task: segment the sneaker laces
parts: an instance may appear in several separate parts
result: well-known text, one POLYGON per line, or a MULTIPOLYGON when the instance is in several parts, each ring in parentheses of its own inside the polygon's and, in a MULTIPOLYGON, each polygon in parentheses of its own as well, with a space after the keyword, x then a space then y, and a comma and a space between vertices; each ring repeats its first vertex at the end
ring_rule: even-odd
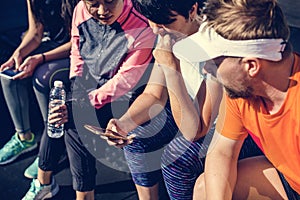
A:
POLYGON ((18 139, 20 138, 15 138, 19 136, 18 135, 17 135, 13 136, 13 138, 4 146, 3 150, 6 151, 11 151, 11 149, 17 149, 18 146, 22 146, 20 147, 24 148, 24 144, 18 139))
POLYGON ((39 181, 37 179, 33 179, 31 183, 31 184, 30 188, 26 194, 25 198, 27 199, 30 198, 34 198, 36 195, 36 181, 39 181))
POLYGON ((41 190, 42 188, 43 190, 43 184, 42 186, 38 179, 33 179, 33 181, 31 183, 31 188, 30 186, 29 192, 35 195, 37 195, 41 190))

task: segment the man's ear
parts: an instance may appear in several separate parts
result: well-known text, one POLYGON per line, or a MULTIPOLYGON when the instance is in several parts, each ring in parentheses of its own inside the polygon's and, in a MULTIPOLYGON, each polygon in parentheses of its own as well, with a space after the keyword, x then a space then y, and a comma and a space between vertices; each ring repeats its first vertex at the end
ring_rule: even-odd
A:
POLYGON ((192 7, 189 12, 189 17, 192 21, 195 20, 195 19, 198 14, 198 3, 196 2, 192 7))
POLYGON ((260 71, 261 67, 261 63, 260 59, 251 57, 244 57, 242 60, 242 64, 246 71, 248 72, 249 76, 253 78, 253 77, 257 76, 260 71))

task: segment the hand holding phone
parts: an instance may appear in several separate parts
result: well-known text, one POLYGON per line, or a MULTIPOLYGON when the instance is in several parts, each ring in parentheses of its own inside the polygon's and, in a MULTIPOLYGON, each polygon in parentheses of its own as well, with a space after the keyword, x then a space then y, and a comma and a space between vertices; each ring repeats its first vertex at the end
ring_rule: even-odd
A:
POLYGON ((18 74, 22 72, 23 71, 20 71, 12 69, 7 69, 5 70, 1 72, 0 71, 0 76, 5 78, 8 79, 14 79, 14 77, 18 74))
POLYGON ((85 128, 90 131, 94 133, 95 134, 106 137, 111 140, 120 140, 127 141, 133 138, 126 137, 112 130, 106 129, 105 129, 98 127, 90 125, 84 125, 85 128))

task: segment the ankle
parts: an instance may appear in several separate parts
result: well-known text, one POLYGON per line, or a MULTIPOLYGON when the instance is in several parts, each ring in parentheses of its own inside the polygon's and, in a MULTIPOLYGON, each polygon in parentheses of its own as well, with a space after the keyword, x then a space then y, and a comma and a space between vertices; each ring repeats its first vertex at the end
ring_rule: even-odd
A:
POLYGON ((43 171, 42 169, 38 168, 38 178, 39 182, 43 185, 47 185, 51 184, 52 180, 52 171, 43 171))
POLYGON ((18 133, 18 136, 21 141, 23 141, 28 140, 26 141, 32 140, 34 136, 32 132, 30 131, 29 131, 25 133, 18 133))

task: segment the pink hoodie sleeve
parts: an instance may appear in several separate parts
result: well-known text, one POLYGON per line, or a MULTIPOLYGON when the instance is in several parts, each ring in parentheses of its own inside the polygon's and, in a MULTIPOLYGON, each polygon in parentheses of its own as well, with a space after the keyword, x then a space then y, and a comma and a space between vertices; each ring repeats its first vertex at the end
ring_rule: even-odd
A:
POLYGON ((84 9, 85 9, 83 0, 81 3, 80 1, 76 7, 75 7, 72 20, 71 37, 71 41, 72 43, 70 59, 71 60, 70 73, 70 78, 77 76, 82 76, 83 68, 83 64, 84 62, 81 56, 80 57, 79 46, 79 33, 78 28, 77 28, 79 24, 86 20, 90 16, 85 15, 84 9))

